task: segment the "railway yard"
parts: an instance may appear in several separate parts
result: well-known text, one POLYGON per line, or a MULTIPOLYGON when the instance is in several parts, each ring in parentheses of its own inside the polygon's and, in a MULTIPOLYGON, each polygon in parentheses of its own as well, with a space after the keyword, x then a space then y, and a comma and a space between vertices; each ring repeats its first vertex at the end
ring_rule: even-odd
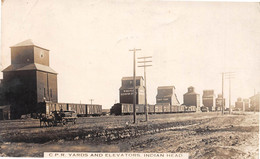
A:
POLYGON ((60 125, 53 127, 40 127, 39 119, 25 119, 0 121, 0 156, 5 157, 11 156, 14 157, 42 157, 44 152, 146 152, 175 153, 179 152, 188 153, 193 158, 258 158, 259 150, 259 113, 247 112, 235 112, 231 115, 226 114, 222 116, 220 112, 202 112, 198 113, 153 114, 149 116, 149 122, 143 122, 145 115, 137 115, 138 123, 134 125, 132 123, 132 115, 122 116, 81 117, 77 119, 76 124, 70 123, 64 126, 60 125))

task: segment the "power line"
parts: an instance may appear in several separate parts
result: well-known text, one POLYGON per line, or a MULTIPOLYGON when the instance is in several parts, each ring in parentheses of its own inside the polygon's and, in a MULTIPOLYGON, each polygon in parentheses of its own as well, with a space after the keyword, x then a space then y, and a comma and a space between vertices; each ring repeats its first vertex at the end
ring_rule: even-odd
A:
POLYGON ((136 54, 136 51, 141 51, 141 49, 137 49, 135 48, 128 51, 133 51, 133 85, 134 83, 133 92, 134 90, 133 95, 133 121, 134 119, 133 123, 136 123, 136 69, 135 71, 136 67, 136 56, 135 58, 136 54))
POLYGON ((226 79, 229 79, 229 114, 231 114, 231 79, 234 79, 235 78, 234 74, 236 73, 234 72, 226 72, 225 76, 226 74, 226 79))

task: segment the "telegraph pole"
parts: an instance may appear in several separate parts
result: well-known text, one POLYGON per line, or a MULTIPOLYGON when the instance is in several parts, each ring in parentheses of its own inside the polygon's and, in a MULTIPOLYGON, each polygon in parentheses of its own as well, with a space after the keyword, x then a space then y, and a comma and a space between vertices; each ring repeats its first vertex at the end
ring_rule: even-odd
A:
POLYGON ((226 72, 225 74, 227 75, 226 78, 229 79, 229 114, 231 114, 231 79, 235 78, 234 77, 233 74, 234 76, 234 72, 226 72))
POLYGON ((231 114, 231 78, 234 78, 233 74, 235 73, 233 72, 222 72, 222 114, 224 114, 224 79, 226 74, 228 76, 226 76, 229 80, 229 114, 231 114))
POLYGON ((229 114, 231 114, 231 78, 229 78, 229 114))
MULTIPOLYGON (((254 113, 255 115, 256 108, 255 103, 254 106, 254 113)), ((256 92, 254 87, 254 97, 252 98, 255 98, 256 92)), ((251 106, 250 105, 250 107, 251 107, 251 106)))
POLYGON ((224 113, 224 73, 222 73, 222 116, 224 113))
POLYGON ((94 101, 94 99, 90 99, 91 103, 92 106, 92 101, 94 101))
POLYGON ((133 83, 134 87, 133 88, 133 121, 134 119, 133 123, 136 123, 136 74, 135 76, 136 72, 136 65, 135 67, 136 63, 136 59, 135 57, 136 51, 141 51, 141 49, 135 49, 135 48, 128 51, 133 51, 133 83))
POLYGON ((147 56, 145 57, 140 57, 137 59, 143 59, 143 61, 139 61, 138 63, 143 63, 143 65, 137 67, 143 67, 144 68, 144 72, 145 86, 145 114, 146 120, 144 121, 148 121, 148 112, 147 97, 147 92, 146 77, 146 67, 149 67, 153 65, 146 65, 146 63, 151 62, 153 61, 146 61, 146 59, 151 58, 153 57, 151 56, 147 56))

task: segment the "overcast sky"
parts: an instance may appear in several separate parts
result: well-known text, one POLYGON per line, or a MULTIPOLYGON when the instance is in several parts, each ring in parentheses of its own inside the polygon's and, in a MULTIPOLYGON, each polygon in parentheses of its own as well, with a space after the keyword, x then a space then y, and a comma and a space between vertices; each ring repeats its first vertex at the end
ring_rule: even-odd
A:
MULTIPOLYGON (((22 41, 29 39, 50 50, 50 65, 58 74, 58 102, 90 103, 89 99, 94 99, 94 103, 102 104, 104 108, 110 108, 115 102, 119 102, 119 91, 122 76, 133 76, 133 53, 129 49, 138 48, 143 49, 137 53, 137 57, 144 56, 152 56, 152 67, 147 68, 148 103, 154 104, 158 86, 175 85, 178 100, 183 104, 183 96, 189 86, 194 86, 197 93, 202 94, 203 89, 214 89, 216 94, 221 93, 221 72, 236 72, 235 77, 232 81, 232 105, 238 97, 247 98, 254 94, 254 89, 260 92, 260 3, 192 2, 146 1, 135 1, 63 0, 6 0, 2 6, 2 20, 1 53, 2 69, 10 65, 10 47, 22 41)), ((225 80, 225 97, 228 97, 228 81, 225 80)), ((137 75, 143 75, 143 68, 137 68, 137 75)))

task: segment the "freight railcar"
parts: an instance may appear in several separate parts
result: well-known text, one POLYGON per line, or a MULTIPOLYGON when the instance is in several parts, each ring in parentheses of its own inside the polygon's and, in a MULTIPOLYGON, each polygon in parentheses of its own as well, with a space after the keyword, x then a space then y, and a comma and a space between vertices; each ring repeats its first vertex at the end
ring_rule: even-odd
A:
POLYGON ((94 104, 93 105, 91 104, 87 104, 86 107, 86 115, 89 116, 98 116, 102 115, 102 105, 98 105, 94 104))
POLYGON ((156 104, 155 107, 155 113, 158 114, 163 113, 163 105, 156 104))
POLYGON ((86 107, 86 105, 84 104, 76 104, 71 103, 67 104, 67 107, 69 111, 75 111, 77 114, 77 116, 87 116, 86 107))
POLYGON ((185 112, 196 112, 197 109, 196 106, 187 106, 185 112))
POLYGON ((155 112, 155 105, 148 105, 148 109, 147 107, 148 111, 149 114, 154 114, 155 112))
POLYGON ((184 113, 186 110, 186 106, 185 105, 181 105, 179 111, 180 113, 184 113))
POLYGON ((50 114, 53 111, 75 111, 78 117, 79 116, 100 116, 102 113, 102 105, 92 104, 83 104, 65 103, 59 103, 45 102, 41 102, 43 103, 38 103, 38 113, 50 114))
POLYGON ((170 104, 156 104, 155 107, 155 113, 159 114, 164 113, 171 113, 171 109, 170 104))
MULTIPOLYGON (((110 110, 110 114, 119 115, 128 115, 133 114, 133 104, 117 103, 115 104, 114 104, 110 110)), ((145 112, 145 105, 140 104, 136 104, 136 114, 144 114, 145 112)), ((147 107, 148 113, 154 113, 155 111, 154 112, 155 108, 154 105, 148 105, 148 109, 147 107)))
POLYGON ((174 105, 169 106, 171 107, 171 113, 179 113, 180 111, 180 106, 174 105))

